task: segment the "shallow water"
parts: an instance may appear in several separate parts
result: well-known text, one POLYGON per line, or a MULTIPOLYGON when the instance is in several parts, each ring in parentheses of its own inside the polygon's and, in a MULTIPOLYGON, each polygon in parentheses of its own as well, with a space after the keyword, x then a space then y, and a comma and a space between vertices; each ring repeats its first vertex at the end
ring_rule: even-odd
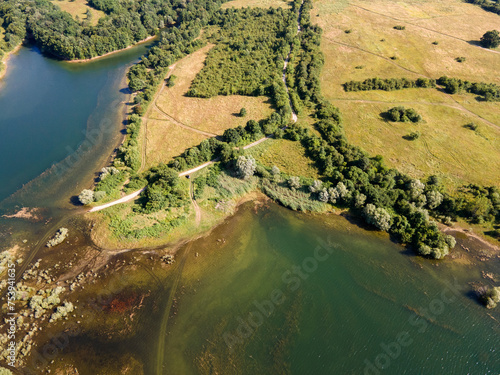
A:
MULTIPOLYGON (((499 323, 486 314, 486 310, 466 295, 470 288, 467 283, 477 275, 465 267, 459 270, 447 263, 426 261, 404 252, 402 248, 383 237, 362 230, 339 217, 330 216, 326 219, 292 212, 274 205, 256 212, 248 205, 207 238, 194 242, 187 259, 177 293, 176 314, 169 319, 166 334, 158 339, 165 341, 161 374, 223 373, 254 374, 288 373, 298 374, 499 374, 500 358, 498 351, 499 323)), ((153 356, 145 362, 153 365, 157 359, 153 356)), ((151 366, 146 373, 155 375, 155 367, 151 366)))

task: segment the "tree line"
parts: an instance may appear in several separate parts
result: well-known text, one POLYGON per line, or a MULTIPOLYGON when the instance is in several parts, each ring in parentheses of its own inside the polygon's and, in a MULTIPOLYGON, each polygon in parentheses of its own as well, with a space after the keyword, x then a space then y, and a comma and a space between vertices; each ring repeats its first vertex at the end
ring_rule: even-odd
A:
POLYGON ((500 86, 494 83, 474 82, 443 76, 436 80, 424 78, 419 78, 415 80, 411 80, 406 78, 392 78, 388 79, 372 78, 361 81, 351 81, 347 82, 342 85, 346 92, 351 92, 375 90, 383 90, 388 91, 399 90, 409 88, 436 88, 436 85, 443 86, 446 92, 450 94, 454 94, 462 92, 472 93, 481 96, 484 101, 500 101, 500 86))
POLYGON ((436 80, 425 78, 419 78, 415 80, 404 78, 391 78, 387 79, 373 78, 362 81, 350 81, 343 84, 343 87, 346 92, 351 92, 375 90, 394 91, 409 88, 436 88, 436 80))

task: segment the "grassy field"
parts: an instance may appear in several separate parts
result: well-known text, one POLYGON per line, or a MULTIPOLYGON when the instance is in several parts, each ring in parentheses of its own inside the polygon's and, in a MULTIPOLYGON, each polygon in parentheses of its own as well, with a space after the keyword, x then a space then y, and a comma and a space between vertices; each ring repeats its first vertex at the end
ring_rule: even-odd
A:
POLYGON ((80 20, 84 20, 87 18, 86 13, 90 8, 92 14, 91 25, 97 25, 99 18, 104 17, 105 13, 88 6, 86 0, 76 0, 72 1, 66 0, 53 0, 52 3, 58 6, 63 10, 71 14, 74 19, 78 16, 80 20))
POLYGON ((344 92, 341 85, 347 81, 377 77, 382 78, 412 78, 424 77, 437 78, 444 75, 479 82, 499 83, 500 54, 498 48, 492 52, 474 45, 487 30, 498 29, 498 15, 486 12, 479 7, 456 0, 429 1, 425 0, 403 1, 384 0, 368 1, 341 1, 334 4, 326 0, 318 0, 312 12, 312 20, 323 28, 322 49, 325 55, 325 65, 321 78, 324 96, 341 109, 348 139, 370 153, 383 155, 389 165, 416 177, 422 177, 434 174, 441 175, 454 186, 464 183, 497 184, 500 179, 496 166, 500 165, 500 103, 478 102, 473 95, 448 95, 436 89, 411 89, 389 92, 382 91, 344 92), (380 113, 396 105, 415 108, 426 121, 416 126, 423 136, 412 142, 401 138, 410 132, 411 125, 387 123, 380 117, 380 113), (479 132, 474 132, 462 127, 468 122, 479 124, 479 132), (458 63, 455 57, 466 56, 466 62, 458 63), (395 25, 405 26, 405 30, 394 30, 395 25))
POLYGON ((267 97, 254 97, 234 95, 230 96, 219 96, 207 99, 186 97, 185 95, 197 73, 201 70, 208 51, 213 45, 208 45, 177 62, 171 72, 175 77, 175 86, 163 88, 155 103, 151 103, 151 108, 148 114, 147 135, 147 165, 153 165, 158 162, 167 162, 187 148, 200 143, 202 139, 212 135, 222 135, 225 129, 245 126, 250 119, 259 120, 268 116, 273 112, 267 97), (239 116, 240 109, 244 107, 248 114, 244 117, 239 116), (204 134, 195 131, 202 131, 204 134))
POLYGON ((290 7, 290 3, 288 1, 280 0, 235 0, 224 3, 222 6, 222 9, 233 8, 240 8, 249 7, 254 8, 258 7, 263 8, 270 8, 270 7, 274 8, 283 7, 283 8, 290 7))

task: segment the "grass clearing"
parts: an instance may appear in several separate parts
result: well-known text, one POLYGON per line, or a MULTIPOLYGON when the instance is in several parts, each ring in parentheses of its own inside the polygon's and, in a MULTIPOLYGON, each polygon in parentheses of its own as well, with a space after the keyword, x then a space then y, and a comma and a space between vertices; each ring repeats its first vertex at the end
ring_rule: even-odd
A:
POLYGON ((167 120, 162 121, 149 119, 147 125, 146 156, 146 169, 161 163, 167 163, 177 156, 184 152, 188 148, 199 145, 200 142, 208 137, 202 135, 180 127, 167 120))
POLYGON ((489 82, 499 84, 500 54, 480 48, 474 44, 487 30, 498 29, 498 15, 486 12, 479 7, 456 0, 429 1, 425 0, 404 1, 386 0, 342 2, 334 6, 327 0, 317 0, 311 14, 313 21, 323 28, 322 50, 325 55, 325 64, 321 77, 323 95, 341 110, 348 140, 373 155, 383 155, 389 165, 413 176, 422 178, 431 174, 440 174, 454 187, 466 183, 499 185, 499 174, 496 166, 500 165, 500 130, 493 125, 500 127, 500 103, 478 102, 473 95, 450 95, 434 89, 406 89, 392 92, 376 91, 344 92, 342 84, 351 80, 362 81, 368 78, 404 78, 415 79, 419 77, 438 78, 445 75, 475 82, 489 82), (388 123, 380 118, 380 113, 396 105, 415 108, 426 122, 418 125, 388 123), (422 135, 420 139, 408 141, 401 137, 418 129, 422 135), (468 122, 479 124, 479 131, 475 132, 462 128, 468 122), (459 63, 454 60, 458 56, 465 56, 467 61, 459 63), (405 30, 394 30, 395 25, 405 26, 405 30))
POLYGON ((222 9, 235 8, 246 8, 244 7, 259 8, 290 8, 290 4, 288 1, 280 0, 234 0, 225 3, 222 5, 222 9))
POLYGON ((92 14, 91 25, 97 25, 99 19, 105 16, 104 12, 97 10, 89 6, 86 0, 75 0, 71 1, 67 0, 53 0, 52 3, 56 5, 62 10, 69 13, 76 21, 77 17, 81 20, 86 20, 87 16, 86 14, 89 9, 92 14))
POLYGON ((272 139, 267 141, 269 147, 257 158, 259 162, 268 167, 277 166, 280 170, 280 171, 293 176, 300 176, 318 179, 319 177, 318 171, 313 162, 305 154, 305 150, 302 145, 298 142, 282 139, 276 140, 272 139))
POLYGON ((157 102, 157 106, 163 111, 180 122, 188 126, 204 131, 220 135, 228 128, 234 128, 240 125, 244 126, 249 119, 259 120, 267 117, 273 112, 268 97, 254 97, 237 95, 212 97, 207 99, 203 98, 194 98, 185 96, 194 78, 203 67, 208 52, 214 45, 208 45, 179 61, 171 73, 176 76, 174 87, 165 87, 157 102), (240 108, 244 108, 248 111, 246 117, 239 117, 240 108))

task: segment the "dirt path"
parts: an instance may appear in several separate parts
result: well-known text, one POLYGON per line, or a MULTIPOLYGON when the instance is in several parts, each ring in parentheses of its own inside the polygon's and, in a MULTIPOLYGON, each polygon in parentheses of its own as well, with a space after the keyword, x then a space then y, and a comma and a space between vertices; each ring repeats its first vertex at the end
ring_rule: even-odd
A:
POLYGON ((490 121, 471 111, 464 107, 459 103, 450 95, 447 95, 457 104, 452 104, 441 102, 419 102, 415 101, 403 102, 385 101, 375 100, 348 99, 336 98, 329 100, 334 101, 346 101, 358 103, 377 104, 405 105, 423 105, 444 106, 462 111, 470 114, 480 119, 489 125, 498 129, 500 129, 500 125, 498 125, 490 121))
POLYGON ((208 137, 217 137, 217 134, 206 132, 190 126, 183 123, 176 119, 160 108, 155 99, 154 103, 154 107, 168 118, 167 120, 155 119, 156 120, 165 121, 169 121, 180 127, 208 137))

